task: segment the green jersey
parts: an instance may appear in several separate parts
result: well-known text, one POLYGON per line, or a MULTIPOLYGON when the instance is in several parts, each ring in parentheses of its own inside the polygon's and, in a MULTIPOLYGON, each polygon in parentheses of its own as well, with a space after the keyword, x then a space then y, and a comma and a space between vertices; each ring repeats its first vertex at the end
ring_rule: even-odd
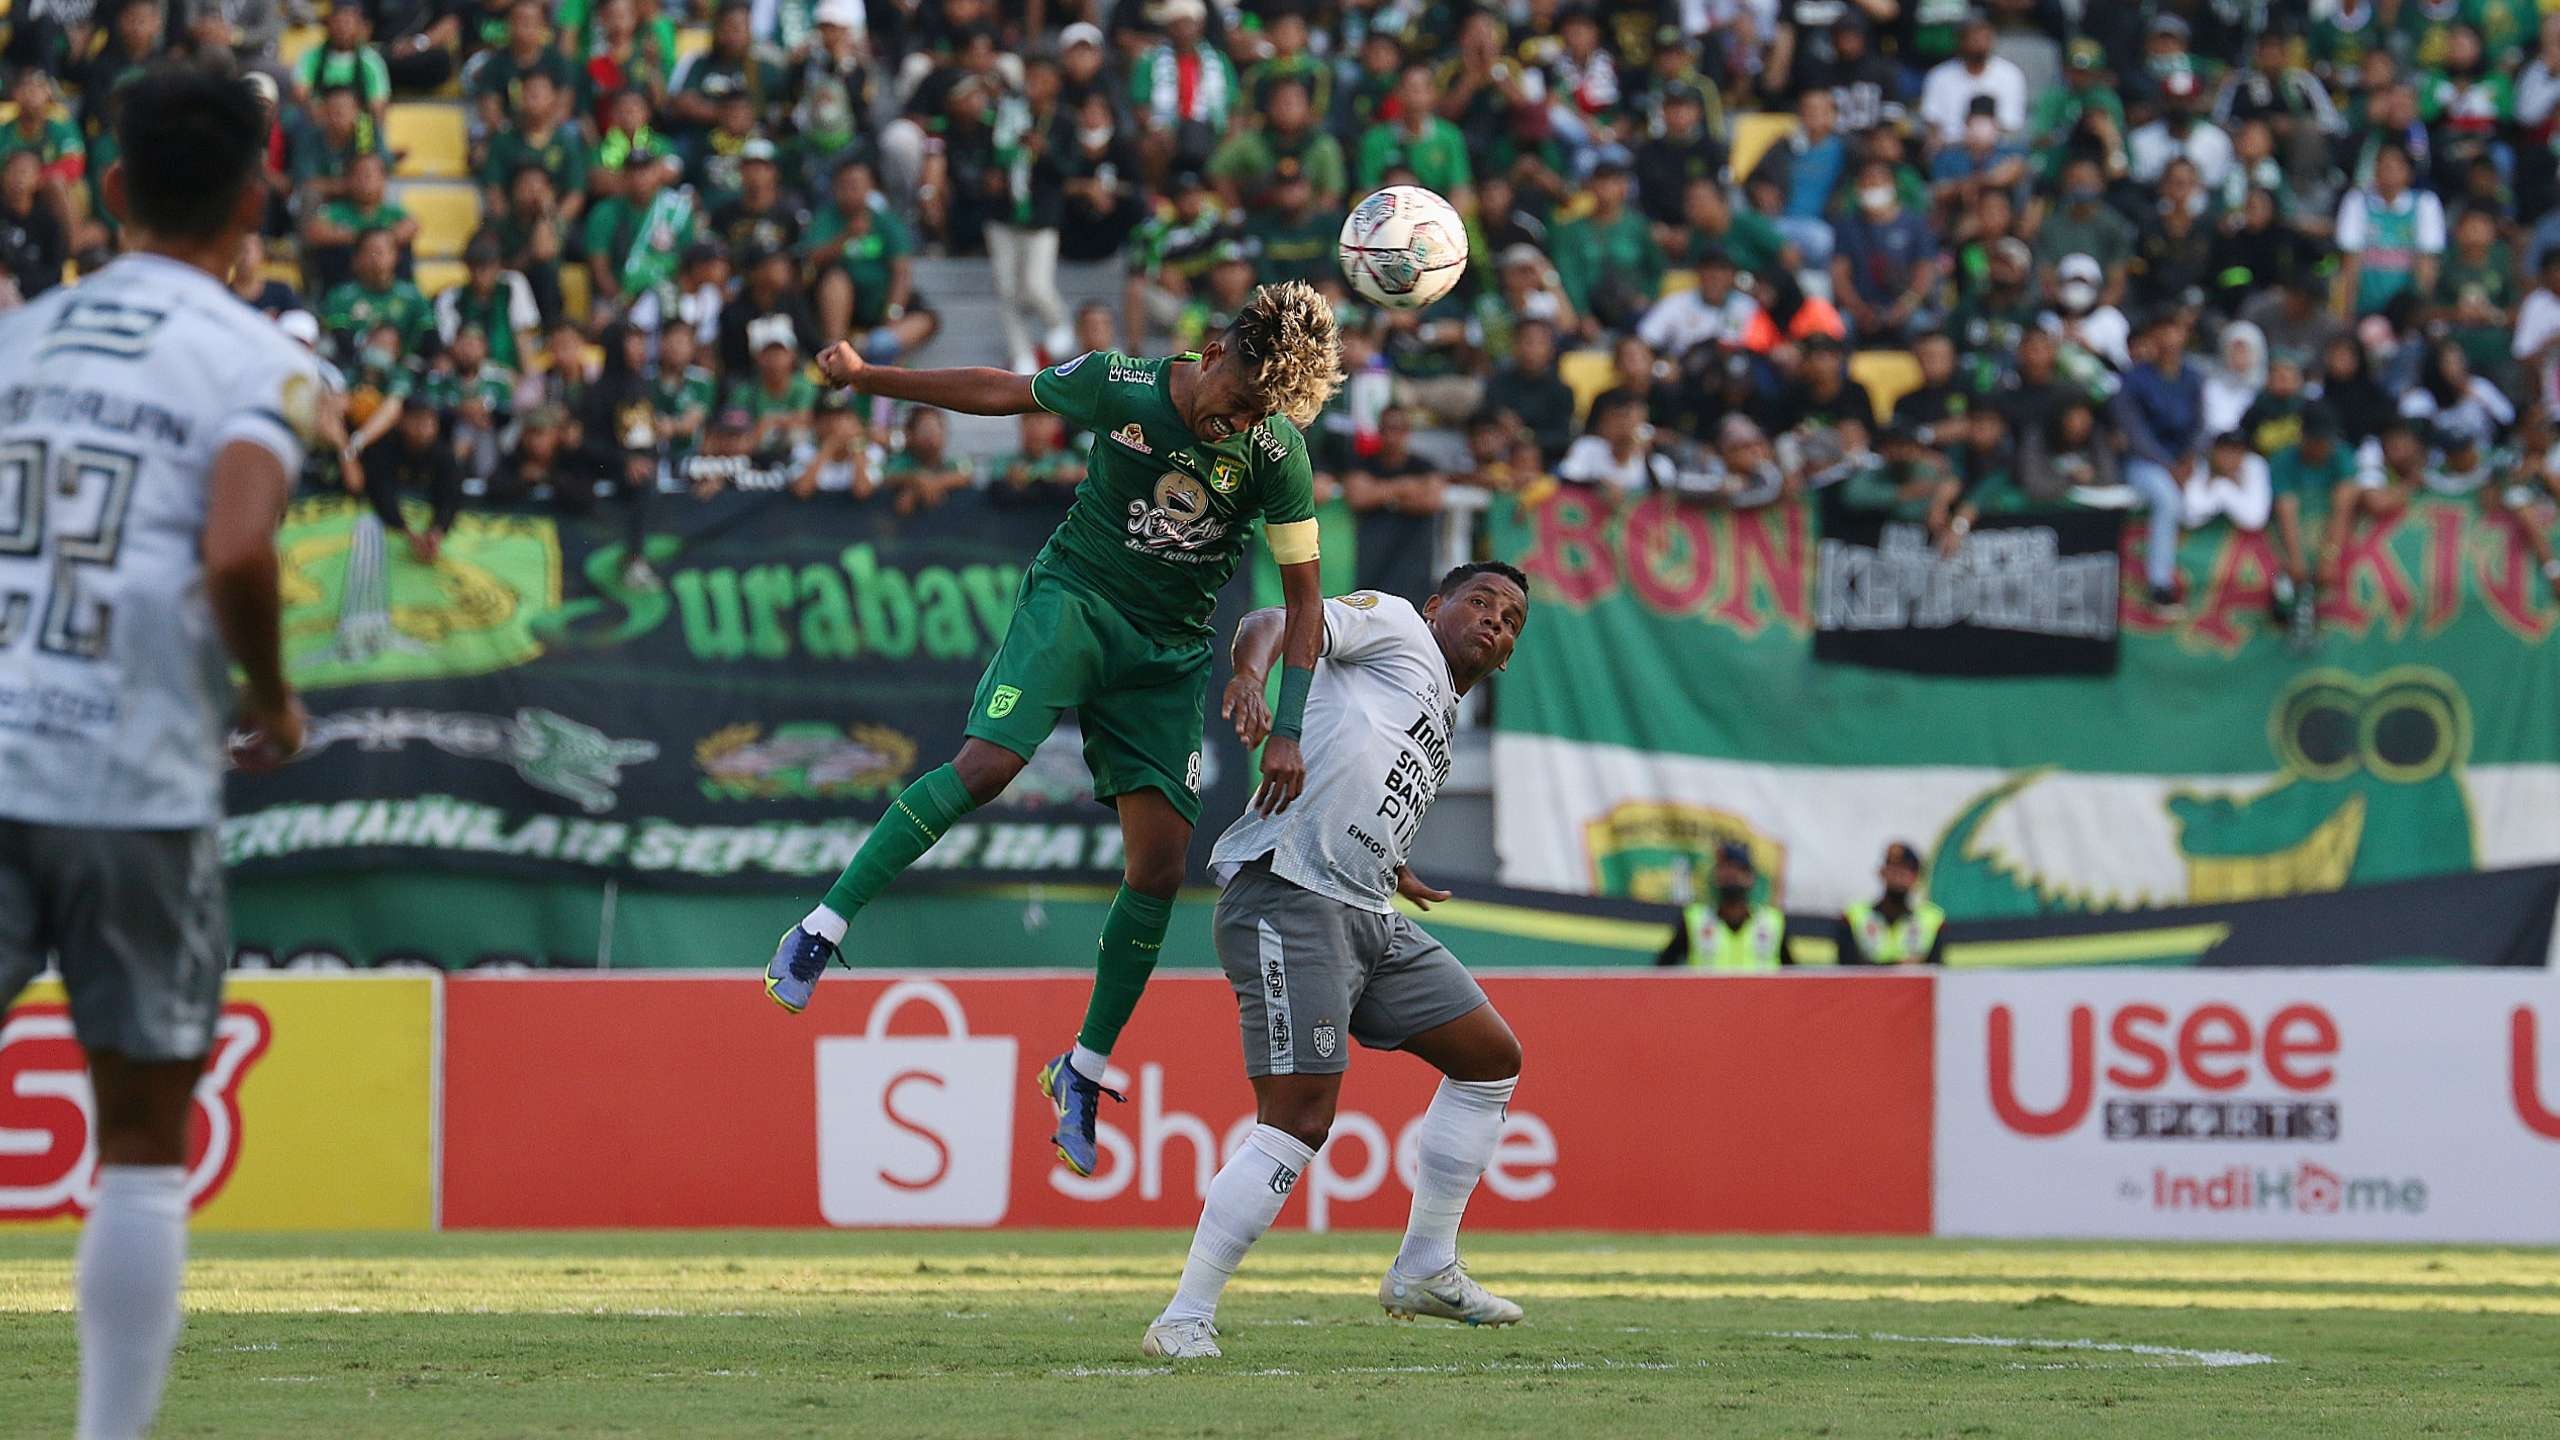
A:
POLYGON ((342 282, 325 297, 320 317, 323 329, 352 346, 361 345, 372 330, 387 323, 398 331, 405 353, 415 353, 433 326, 432 308, 412 282, 395 279, 389 287, 379 291, 369 290, 356 280, 342 282))
POLYGON ((502 421, 512 410, 517 378, 511 370, 492 364, 483 364, 473 375, 463 376, 444 369, 430 372, 417 389, 423 403, 441 412, 452 412, 467 400, 476 399, 486 406, 492 416, 502 421))
POLYGON ((1257 518, 1272 525, 1313 519, 1312 469, 1302 434, 1278 415, 1227 441, 1212 444, 1189 431, 1169 396, 1171 359, 1142 359, 1111 352, 1090 352, 1035 375, 1032 395, 1043 408, 1095 435, 1085 477, 1066 518, 1034 565, 1105 597, 1142 632, 1184 640, 1207 634, 1216 596, 1236 569, 1257 518))

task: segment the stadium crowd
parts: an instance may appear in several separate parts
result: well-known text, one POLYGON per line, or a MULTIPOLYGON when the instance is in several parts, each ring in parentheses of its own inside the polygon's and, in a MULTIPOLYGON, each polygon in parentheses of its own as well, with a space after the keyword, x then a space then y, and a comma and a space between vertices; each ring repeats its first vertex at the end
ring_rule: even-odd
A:
POLYGON ((2296 616, 2355 529, 2425 493, 2467 498, 2526 536, 2552 584, 2560 393, 2560 21, 2519 0, 1991 0, 1646 0, 1642 2, 1031 0, 369 0, 305 14, 306 0, 24 0, 8 16, 9 101, 0 130, 0 269, 11 297, 33 295, 113 253, 115 228, 97 199, 119 79, 172 50, 243 68, 274 101, 268 233, 241 261, 239 292, 335 360, 349 389, 344 452, 321 457, 311 483, 367 490, 394 523, 402 495, 430 501, 434 521, 405 527, 422 559, 473 496, 585 506, 749 485, 918 509, 970 484, 1028 504, 1062 504, 1081 474, 1078 440, 1035 415, 1005 456, 955 451, 943 418, 822 394, 807 359, 843 336, 875 360, 933 362, 944 321, 915 280, 919 256, 987 256, 1006 360, 1021 370, 1094 347, 1185 347, 1218 330, 1256 282, 1302 277, 1340 298, 1350 380, 1317 437, 1321 488, 1365 512, 1432 513, 1453 484, 1524 493, 1565 484, 1744 508, 1819 489, 1830 504, 1923 520, 1951 548, 1981 515, 2076 503, 2143 514, 2155 601, 2178 602, 2173 543, 2184 527, 2267 529, 2296 616), (1441 190, 1469 217, 1474 265, 1454 296, 1417 313, 1382 313, 1345 293, 1332 256, 1347 204, 1397 181, 1441 190), (402 200, 398 105, 458 109, 472 220, 445 258, 402 200), (1067 305, 1060 268, 1119 260, 1117 303, 1067 305))

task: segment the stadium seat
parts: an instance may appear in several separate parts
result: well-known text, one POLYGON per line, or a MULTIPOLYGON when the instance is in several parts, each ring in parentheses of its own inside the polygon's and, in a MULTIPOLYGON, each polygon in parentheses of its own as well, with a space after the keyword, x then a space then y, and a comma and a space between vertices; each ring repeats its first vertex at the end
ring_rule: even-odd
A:
POLYGON ((280 38, 278 55, 281 65, 288 72, 292 72, 304 54, 319 47, 325 41, 325 28, 316 23, 288 28, 280 38))
POLYGON ((1850 377, 1866 388, 1879 414, 1888 414, 1903 396, 1920 387, 1924 379, 1916 358, 1905 350, 1862 350, 1852 353, 1848 369, 1850 377))
POLYGON ((679 73, 692 58, 708 51, 713 40, 709 28, 704 26, 687 26, 678 31, 670 78, 679 73))
POLYGON ((447 289, 462 284, 466 277, 466 268, 457 260, 420 258, 414 265, 414 282, 422 293, 431 299, 447 289))
POLYGON ((1730 173, 1737 182, 1747 176, 1769 149, 1794 131, 1797 123, 1792 115, 1781 112, 1753 112, 1735 117, 1731 128, 1730 173))
POLYGON ((565 262, 560 269, 562 307, 569 318, 584 325, 590 312, 592 278, 584 265, 565 262))
POLYGON ((387 145, 402 158, 397 174, 402 178, 459 180, 468 178, 468 143, 464 112, 456 103, 410 101, 393 103, 388 113, 387 145))
POLYGON ((1559 375, 1573 392, 1577 424, 1588 411, 1593 401, 1617 382, 1617 370, 1612 356, 1605 350, 1587 349, 1568 352, 1559 358, 1559 375))
POLYGON ((457 257, 480 223, 480 194, 470 185, 457 182, 412 182, 394 185, 394 197, 419 220, 421 229, 415 248, 418 256, 433 258, 457 257))
POLYGON ((1698 284, 1697 272, 1693 269, 1680 268, 1666 271, 1657 298, 1666 297, 1696 289, 1698 284))

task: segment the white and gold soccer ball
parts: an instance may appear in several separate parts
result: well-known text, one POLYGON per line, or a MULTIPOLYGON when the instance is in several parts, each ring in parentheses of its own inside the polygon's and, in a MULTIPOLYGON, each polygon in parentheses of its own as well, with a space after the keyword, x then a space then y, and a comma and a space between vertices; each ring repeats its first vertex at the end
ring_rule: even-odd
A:
POLYGON ((1470 253, 1467 233, 1459 213, 1440 195, 1423 187, 1398 185, 1380 189, 1356 204, 1339 235, 1339 263, 1351 290, 1372 303, 1395 311, 1419 308, 1444 297, 1462 276, 1470 253))

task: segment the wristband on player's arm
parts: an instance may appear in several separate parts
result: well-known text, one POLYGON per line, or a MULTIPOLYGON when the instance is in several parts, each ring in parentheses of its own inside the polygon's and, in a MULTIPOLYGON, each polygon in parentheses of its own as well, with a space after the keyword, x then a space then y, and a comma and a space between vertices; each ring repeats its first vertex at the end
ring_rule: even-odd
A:
POLYGON ((1279 696, 1271 731, 1272 735, 1296 740, 1301 737, 1305 710, 1313 678, 1313 669, 1284 665, 1279 696))

